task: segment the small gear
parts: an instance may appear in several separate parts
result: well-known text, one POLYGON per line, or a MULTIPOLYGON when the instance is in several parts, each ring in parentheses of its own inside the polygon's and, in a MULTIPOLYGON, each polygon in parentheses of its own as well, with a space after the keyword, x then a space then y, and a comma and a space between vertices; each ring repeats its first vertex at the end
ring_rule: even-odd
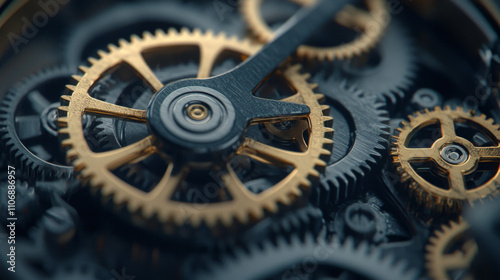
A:
POLYGON ((364 63, 355 60, 346 62, 342 68, 342 72, 345 76, 349 84, 354 85, 369 94, 373 94, 384 98, 387 102, 389 109, 395 109, 398 103, 404 98, 406 94, 412 87, 417 74, 418 66, 417 60, 418 58, 415 43, 409 32, 402 22, 393 20, 389 25, 385 34, 380 43, 369 55, 364 63))
POLYGON ((63 153, 61 153, 57 138, 58 134, 57 127, 57 108, 59 104, 59 99, 64 90, 65 85, 70 82, 72 72, 67 67, 55 67, 41 72, 26 79, 20 84, 10 90, 5 96, 0 106, 0 136, 3 148, 8 154, 9 162, 19 169, 19 173, 31 180, 56 179, 63 179, 70 178, 72 171, 72 167, 66 165, 63 153))
POLYGON ((404 261, 397 261, 389 256, 384 256, 375 249, 370 249, 368 244, 363 243, 356 247, 352 239, 348 239, 342 244, 317 240, 311 235, 307 235, 303 239, 295 236, 290 239, 280 238, 275 242, 265 241, 260 244, 255 244, 248 250, 238 250, 221 258, 221 262, 215 262, 212 258, 207 266, 208 270, 193 274, 188 264, 185 268, 185 279, 197 279, 201 280, 216 279, 220 280, 227 279, 290 279, 294 278, 301 279, 330 279, 340 274, 348 279, 360 277, 364 279, 417 279, 417 274, 415 270, 410 270, 404 261))
POLYGON ((373 194, 367 194, 365 198, 357 200, 352 200, 339 205, 332 211, 327 220, 328 229, 330 234, 341 241, 348 237, 352 237, 356 242, 367 242, 378 245, 385 243, 389 244, 394 241, 398 242, 411 239, 411 235, 405 227, 398 220, 392 209, 389 205, 373 194))
MULTIPOLYGON (((328 61, 349 59, 366 54, 375 47, 382 37, 386 28, 390 21, 390 14, 387 8, 387 3, 383 0, 364 1, 368 8, 368 12, 351 5, 346 6, 343 11, 336 16, 336 22, 345 27, 359 31, 361 29, 361 34, 350 42, 332 47, 320 47, 305 45, 298 48, 297 55, 312 60, 330 60, 328 61)), ((272 28, 266 22, 262 14, 262 7, 264 0, 257 0, 253 1, 244 1, 242 4, 242 13, 251 31, 261 43, 268 43, 274 36, 272 28)), ((310 5, 314 3, 314 0, 287 0, 299 5, 310 5)))
POLYGON ((445 211, 457 213, 461 208, 463 203, 484 199, 489 196, 497 194, 500 187, 499 161, 500 157, 500 127, 484 115, 479 115, 472 111, 466 112, 461 108, 452 109, 448 107, 444 109, 437 107, 432 111, 426 110, 409 117, 409 122, 403 121, 397 130, 393 139, 392 158, 403 183, 408 183, 411 195, 418 204, 439 212, 445 211))
MULTIPOLYGON (((319 105, 318 100, 320 96, 313 93, 313 85, 307 84, 308 75, 299 74, 300 67, 291 67, 277 72, 279 77, 283 77, 294 91, 285 101, 306 104, 312 109, 307 119, 309 126, 307 132, 307 150, 300 152, 293 152, 264 144, 248 137, 236 151, 239 156, 247 156, 259 162, 273 166, 290 165, 291 173, 273 186, 271 190, 256 195, 247 190, 230 165, 215 166, 211 164, 207 167, 201 166, 201 170, 218 171, 223 168, 222 174, 218 178, 224 187, 216 193, 219 203, 209 203, 204 205, 203 211, 196 210, 196 203, 189 202, 196 198, 196 190, 186 186, 182 189, 189 194, 175 199, 175 194, 188 178, 195 180, 200 178, 199 174, 194 177, 187 177, 190 169, 188 165, 174 168, 175 163, 158 147, 154 136, 148 135, 144 139, 120 149, 102 153, 96 153, 91 151, 83 136, 81 118, 86 112, 112 117, 116 116, 141 123, 146 123, 146 111, 124 107, 99 100, 90 96, 89 92, 96 83, 108 70, 120 65, 125 61, 138 73, 155 92, 162 88, 163 84, 141 57, 146 50, 168 50, 175 46, 196 46, 200 48, 201 55, 198 79, 210 76, 217 58, 226 50, 244 59, 257 51, 259 47, 234 39, 228 39, 223 35, 215 36, 210 32, 203 34, 198 30, 191 32, 170 30, 168 34, 158 30, 155 35, 145 32, 143 39, 133 35, 131 43, 124 40, 120 40, 120 47, 110 46, 110 53, 100 52, 101 59, 90 59, 91 67, 80 67, 85 75, 75 78, 80 82, 75 86, 67 86, 73 92, 71 96, 63 96, 59 121, 63 147, 68 148, 67 157, 73 164, 84 182, 89 183, 93 191, 97 191, 106 199, 111 199, 116 206, 126 206, 129 212, 144 219, 156 218, 165 225, 183 225, 187 222, 196 227, 203 223, 209 226, 230 225, 237 221, 244 223, 263 217, 266 212, 277 212, 280 205, 289 205, 304 194, 320 176, 320 170, 326 166, 325 160, 329 157, 333 131, 328 125, 332 123, 332 117, 322 115, 326 107, 319 105), (153 155, 159 155, 167 166, 157 187, 148 192, 139 190, 116 177, 111 171, 130 162, 137 163, 153 155), (219 196, 220 192, 229 194, 232 199, 228 200, 226 195, 219 196)), ((200 167, 194 169, 198 174, 200 167)))
POLYGON ((319 84, 319 91, 325 94, 325 104, 330 106, 330 116, 335 119, 334 126, 335 133, 334 138, 335 146, 324 176, 321 180, 321 186, 316 190, 320 191, 314 198, 318 200, 317 204, 322 207, 329 203, 335 204, 353 195, 359 191, 362 184, 362 180, 367 177, 378 168, 388 148, 390 135, 390 131, 388 113, 385 108, 385 103, 373 96, 351 87, 347 87, 346 81, 339 82, 332 77, 325 79, 319 74, 312 79, 319 84))
POLYGON ((430 238, 429 243, 426 247, 426 266, 430 277, 435 280, 457 279, 458 275, 462 279, 473 279, 472 275, 468 275, 467 269, 469 269, 472 262, 477 253, 477 245, 470 231, 469 226, 465 221, 461 220, 458 222, 451 222, 448 226, 443 225, 441 230, 435 230, 435 236, 430 238))

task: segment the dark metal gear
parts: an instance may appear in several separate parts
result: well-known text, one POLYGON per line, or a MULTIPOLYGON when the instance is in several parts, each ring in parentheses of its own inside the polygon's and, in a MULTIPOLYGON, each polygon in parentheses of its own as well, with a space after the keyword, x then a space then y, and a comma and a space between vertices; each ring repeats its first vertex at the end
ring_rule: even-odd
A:
POLYGON ((385 36, 377 47, 364 62, 353 60, 343 65, 342 73, 347 76, 350 85, 355 85, 367 93, 382 97, 387 101, 388 107, 392 110, 411 88, 417 72, 418 58, 415 43, 409 32, 401 22, 393 20, 388 27, 385 36))
POLYGON ((27 78, 8 92, 5 96, 0 106, 0 131, 1 145, 8 155, 9 163, 19 169, 19 173, 31 180, 56 179, 65 179, 71 176, 73 167, 65 165, 64 153, 60 153, 60 146, 58 140, 57 122, 59 99, 65 88, 70 81, 72 72, 67 67, 57 67, 46 70, 27 78))
POLYGON ((175 1, 151 2, 123 3, 114 5, 112 9, 102 11, 98 14, 69 29, 64 51, 66 63, 77 66, 85 62, 89 56, 97 56, 97 51, 106 48, 107 44, 113 44, 122 38, 128 38, 133 34, 141 34, 145 31, 153 32, 158 29, 168 30, 170 28, 180 29, 184 27, 191 29, 211 30, 218 32, 224 31, 230 34, 237 34, 239 30, 245 30, 242 21, 236 21, 229 17, 230 13, 224 13, 224 22, 218 17, 215 8, 213 13, 208 13, 212 8, 212 3, 208 3, 173 0, 175 1))
POLYGON ((329 243, 316 239, 308 234, 304 239, 295 236, 290 239, 280 238, 275 242, 266 241, 261 244, 254 244, 248 251, 240 250, 221 258, 220 262, 213 261, 207 266, 209 271, 189 273, 190 267, 185 269, 185 279, 197 279, 201 280, 216 279, 220 280, 229 279, 332 279, 332 277, 361 277, 365 279, 417 279, 416 271, 408 269, 405 261, 397 261, 389 256, 383 256, 379 251, 369 248, 368 244, 363 243, 356 247, 352 239, 348 239, 342 244, 333 242, 329 243))
POLYGON ((324 176, 321 181, 321 185, 318 189, 318 194, 313 197, 313 203, 322 207, 329 203, 337 203, 351 196, 359 190, 363 178, 367 177, 370 173, 379 168, 388 148, 390 132, 388 113, 385 109, 385 104, 374 96, 352 88, 348 88, 345 81, 339 82, 333 77, 321 82, 321 76, 317 76, 312 80, 319 83, 319 91, 325 94, 325 104, 330 105, 330 115, 334 120, 334 148, 324 176))
POLYGON ((327 223, 328 227, 329 233, 340 240, 344 240, 348 237, 353 237, 355 241, 359 242, 361 241, 368 242, 372 244, 386 244, 392 242, 407 241, 411 239, 411 235, 406 227, 397 219, 397 215, 393 215, 394 208, 375 195, 371 193, 366 195, 363 199, 349 201, 337 206, 331 213, 327 223))

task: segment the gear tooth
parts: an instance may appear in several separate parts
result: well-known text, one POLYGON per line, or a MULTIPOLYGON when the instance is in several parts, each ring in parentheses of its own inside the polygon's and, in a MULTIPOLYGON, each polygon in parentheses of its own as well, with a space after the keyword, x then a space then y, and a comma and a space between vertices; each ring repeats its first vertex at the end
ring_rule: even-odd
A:
POLYGON ((66 106, 60 106, 59 105, 58 110, 64 112, 68 112, 68 107, 66 106))
POLYGON ((227 35, 225 32, 221 31, 221 33, 220 31, 216 37, 220 39, 227 39, 228 36, 227 35))
POLYGON ((188 35, 190 34, 190 30, 188 28, 184 27, 182 29, 181 27, 180 34, 183 35, 188 35))
POLYGON ((62 148, 67 148, 72 146, 73 144, 71 140, 72 139, 64 139, 66 140, 62 140, 61 143, 62 148))
POLYGON ((129 41, 128 43, 125 39, 119 39, 119 40, 118 42, 120 47, 125 47, 129 45, 129 41))
POLYGON ((59 98, 62 100, 69 102, 71 101, 71 96, 69 95, 63 95, 59 98))
POLYGON ((69 161, 75 160, 78 156, 78 155, 77 151, 73 150, 68 150, 66 153, 66 157, 68 160, 69 161))
POLYGON ((81 82, 80 81, 82 78, 82 76, 78 75, 72 75, 72 79, 77 82, 81 82))
MULTIPOLYGON (((103 57, 107 56, 107 52, 106 52, 103 50, 98 50, 97 53, 101 58, 105 58, 103 57)), ((86 72, 85 70, 84 72, 86 72)))
POLYGON ((326 105, 321 105, 321 109, 324 115, 328 115, 330 111, 330 106, 326 105))
POLYGON ((66 89, 67 89, 72 92, 74 92, 76 90, 76 86, 74 85, 66 85, 66 89))
POLYGON ((86 73, 89 71, 89 68, 85 66, 79 66, 78 69, 83 72, 86 73))
POLYGON ((154 38, 153 34, 152 33, 148 31, 144 31, 142 36, 144 36, 142 37, 146 40, 153 40, 154 38))
POLYGON ((96 64, 98 61, 96 58, 90 57, 89 56, 88 60, 91 65, 96 64))
POLYGON ((59 133, 64 134, 69 134, 69 129, 67 128, 60 128, 59 131, 59 133))
POLYGON ((323 116, 322 119, 323 122, 326 127, 333 127, 333 123, 334 119, 332 117, 328 116, 323 116))
POLYGON ((172 27, 173 28, 169 28, 168 30, 168 34, 166 35, 170 36, 174 36, 179 34, 177 30, 178 29, 176 29, 172 27))
POLYGON ((113 44, 108 44, 108 50, 111 52, 115 52, 119 50, 117 46, 113 44))
POLYGON ((130 41, 135 44, 136 43, 140 42, 141 40, 141 39, 138 35, 134 34, 132 36, 131 34, 130 41))
POLYGON ((155 32, 155 36, 158 37, 162 37, 166 36, 166 34, 164 30, 162 29, 156 29, 155 32))

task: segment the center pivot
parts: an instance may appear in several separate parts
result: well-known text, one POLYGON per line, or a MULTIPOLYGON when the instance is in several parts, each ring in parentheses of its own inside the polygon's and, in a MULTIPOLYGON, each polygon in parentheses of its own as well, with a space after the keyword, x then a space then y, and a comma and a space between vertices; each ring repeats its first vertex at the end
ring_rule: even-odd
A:
POLYGON ((235 110, 229 99, 219 92, 211 88, 200 86, 193 86, 183 87, 173 90, 167 86, 159 91, 149 106, 148 111, 148 120, 150 129, 163 142, 166 151, 176 153, 182 150, 185 157, 189 154, 189 160, 206 160, 209 154, 219 153, 235 145, 231 145, 240 138, 234 135, 233 130, 236 118, 235 110))
POLYGON ((452 143, 454 144, 448 144, 443 147, 441 151, 441 157, 447 162, 454 165, 458 165, 464 163, 468 160, 469 156, 467 150, 460 145, 456 144, 452 143))

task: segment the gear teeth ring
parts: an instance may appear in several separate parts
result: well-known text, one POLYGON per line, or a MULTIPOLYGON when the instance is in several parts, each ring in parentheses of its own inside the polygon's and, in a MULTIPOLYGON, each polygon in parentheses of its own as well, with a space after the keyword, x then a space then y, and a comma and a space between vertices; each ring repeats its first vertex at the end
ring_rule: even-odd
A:
MULTIPOLYGON (((390 14, 387 8, 387 3, 383 0, 371 0, 365 2, 370 12, 363 11, 350 5, 345 7, 337 16, 336 21, 340 24, 350 28, 363 30, 360 36, 348 43, 333 47, 326 47, 302 46, 296 51, 299 57, 314 61, 320 61, 347 60, 367 54, 374 48, 381 39, 390 21, 390 14)), ((261 16, 261 7, 264 0, 243 1, 241 12, 246 21, 249 28, 258 41, 262 43, 268 43, 274 36, 273 32, 261 16)), ((308 5, 314 3, 314 1, 290 0, 300 5, 308 5)))
MULTIPOLYGON (((146 220, 160 221, 167 228, 189 224, 194 227, 204 224, 210 227, 229 226, 237 222, 244 224, 261 218, 269 212, 276 212, 281 208, 277 205, 290 205, 305 194, 317 181, 331 153, 333 131, 331 127, 333 118, 323 115, 323 107, 317 102, 317 96, 311 90, 312 86, 305 80, 308 76, 300 73, 300 66, 296 65, 282 71, 284 76, 296 90, 305 104, 311 108, 310 121, 310 138, 308 150, 300 155, 301 160, 285 160, 292 162, 295 168, 293 173, 274 186, 274 192, 264 192, 258 195, 250 194, 234 173, 228 172, 225 177, 233 183, 226 185, 230 193, 235 188, 249 199, 243 201, 228 201, 216 206, 208 204, 203 211, 191 211, 192 205, 179 201, 155 199, 146 193, 142 193, 130 185, 116 178, 103 164, 100 155, 90 151, 81 131, 81 117, 91 104, 104 105, 88 94, 90 88, 106 70, 121 63, 123 56, 140 55, 145 49, 184 45, 200 45, 207 44, 224 46, 225 49, 241 53, 243 57, 247 57, 257 51, 259 46, 253 45, 248 41, 239 41, 235 38, 228 39, 223 35, 213 35, 210 31, 204 34, 197 30, 191 32, 185 28, 178 32, 172 28, 168 33, 159 30, 154 34, 144 33, 142 38, 133 35, 130 42, 121 41, 120 48, 110 44, 108 53, 100 52, 101 59, 90 61, 91 66, 79 68, 84 72, 77 85, 68 86, 72 96, 62 98, 60 110, 60 133, 63 139, 63 147, 68 149, 67 158, 71 162, 82 181, 88 183, 93 193, 101 195, 104 201, 112 201, 119 209, 126 208, 131 215, 146 220), (189 213, 181 213, 179 209, 186 210, 189 213)), ((186 168, 179 168, 174 175, 173 162, 169 162, 169 166, 164 177, 173 188, 184 180, 186 168)), ((112 114, 136 120, 145 120, 145 111, 127 109, 114 106, 112 114)), ((143 145, 149 147, 144 150, 153 155, 161 152, 156 147, 156 141, 152 135, 143 140, 137 143, 109 153, 117 153, 127 151, 130 146, 143 145)), ((259 143, 252 140, 243 142, 244 148, 259 147, 259 143)), ((271 150, 265 146, 262 155, 272 154, 271 150)), ((294 156, 285 150, 281 156, 285 158, 294 156)))
POLYGON ((409 117, 409 121, 403 121, 393 137, 392 150, 391 155, 396 169, 401 177, 401 181, 407 185, 412 198, 417 202, 417 206, 422 206, 436 212, 446 212, 457 213, 461 210, 463 202, 472 204, 476 201, 498 194, 500 187, 500 175, 498 170, 493 170, 493 177, 480 185, 472 188, 467 185, 465 176, 476 172, 479 164, 483 162, 496 161, 500 160, 500 126, 495 124, 483 114, 479 115, 472 111, 466 112, 461 108, 452 109, 448 107, 443 109, 436 107, 433 111, 429 110, 418 112, 409 117), (441 136, 433 142, 431 148, 413 147, 408 147, 417 133, 429 125, 436 125, 440 127, 438 131, 441 136), (436 166, 437 174, 433 176, 440 176, 448 180, 449 185, 448 189, 441 188, 423 178, 413 164, 430 162, 436 166), (488 146, 478 147, 469 140, 458 135, 456 125, 457 123, 478 129, 492 144, 488 146), (446 155, 445 150, 453 150, 446 155), (458 158, 462 161, 453 161, 458 158))

